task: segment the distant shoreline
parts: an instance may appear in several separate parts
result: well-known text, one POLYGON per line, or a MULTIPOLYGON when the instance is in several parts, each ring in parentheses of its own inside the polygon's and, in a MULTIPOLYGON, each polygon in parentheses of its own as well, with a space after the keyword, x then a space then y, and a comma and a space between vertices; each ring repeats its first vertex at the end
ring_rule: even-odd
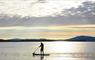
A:
POLYGON ((61 39, 53 40, 55 39, 9 39, 3 40, 5 39, 0 39, 0 42, 48 42, 59 41, 72 42, 95 42, 95 37, 89 36, 78 36, 68 39, 63 39, 65 40, 61 39))
POLYGON ((67 42, 95 42, 95 41, 74 41, 70 40, 72 41, 68 40, 40 40, 42 39, 35 40, 31 40, 33 39, 29 40, 25 39, 27 40, 0 40, 0 42, 54 42, 58 41, 59 43, 60 41, 64 42, 62 41, 67 42))
POLYGON ((15 39, 3 40, 1 38, 0 42, 47 42, 60 41, 67 41, 65 40, 55 40, 43 39, 15 39))

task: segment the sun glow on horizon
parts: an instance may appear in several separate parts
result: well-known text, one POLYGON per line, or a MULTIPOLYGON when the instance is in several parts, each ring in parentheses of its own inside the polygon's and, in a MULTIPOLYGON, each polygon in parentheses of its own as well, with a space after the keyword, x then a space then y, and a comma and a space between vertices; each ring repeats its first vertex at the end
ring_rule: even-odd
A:
POLYGON ((70 26, 54 26, 40 27, 23 27, 19 26, 11 27, 0 27, 0 38, 3 39, 10 39, 14 38, 29 39, 41 39, 39 38, 44 39, 66 39, 71 38, 76 36, 85 35, 95 36, 95 25, 80 25, 72 26, 74 25, 70 26))

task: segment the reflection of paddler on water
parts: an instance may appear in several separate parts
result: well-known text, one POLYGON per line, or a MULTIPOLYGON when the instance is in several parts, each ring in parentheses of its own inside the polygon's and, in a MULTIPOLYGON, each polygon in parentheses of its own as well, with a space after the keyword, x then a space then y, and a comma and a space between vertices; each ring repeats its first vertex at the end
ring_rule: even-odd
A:
POLYGON ((41 55, 48 56, 50 55, 48 54, 44 54, 44 45, 41 41, 40 46, 38 46, 38 48, 33 52, 33 56, 41 55), (39 47, 40 49, 40 53, 35 53, 38 49, 39 47))

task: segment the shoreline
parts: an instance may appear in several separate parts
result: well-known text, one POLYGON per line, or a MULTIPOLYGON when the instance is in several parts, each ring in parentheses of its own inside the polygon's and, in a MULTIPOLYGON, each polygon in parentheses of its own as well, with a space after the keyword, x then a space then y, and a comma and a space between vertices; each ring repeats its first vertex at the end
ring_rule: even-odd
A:
POLYGON ((43 39, 45 40, 41 39, 13 39, 9 40, 0 40, 0 42, 54 42, 58 41, 59 42, 61 41, 64 42, 62 41, 67 42, 95 42, 95 41, 81 41, 69 40, 51 40, 43 39))

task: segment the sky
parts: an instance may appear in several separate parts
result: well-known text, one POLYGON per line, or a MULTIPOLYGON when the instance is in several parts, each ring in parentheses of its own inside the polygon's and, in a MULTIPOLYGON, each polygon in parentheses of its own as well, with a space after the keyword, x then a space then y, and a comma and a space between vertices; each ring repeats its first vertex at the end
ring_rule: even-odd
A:
POLYGON ((36 38, 59 39, 63 39, 72 37, 80 35, 86 35, 95 36, 95 5, 95 0, 0 0, 0 38, 6 39, 11 38, 36 38), (76 28, 73 28, 74 27, 76 28), (81 28, 78 28, 79 27, 81 28))
POLYGON ((49 16, 55 15, 53 14, 56 13, 61 13, 61 11, 65 8, 69 8, 75 6, 73 7, 77 7, 78 4, 79 6, 82 1, 73 1, 65 0, 67 1, 63 0, 42 0, 47 2, 41 3, 40 0, 0 0, 0 11, 1 9, 0 13, 2 14, 2 13, 10 15, 20 15, 24 17, 25 16, 31 16, 32 18, 32 16, 36 17, 49 16))
POLYGON ((87 1, 95 1, 93 0, 0 0, 0 14, 8 14, 10 16, 17 15, 21 15, 23 17, 28 16, 39 17, 48 16, 52 16, 56 14, 54 13, 59 14, 63 14, 61 12, 65 9, 73 7, 79 7, 77 6, 81 5, 82 2, 87 1))

